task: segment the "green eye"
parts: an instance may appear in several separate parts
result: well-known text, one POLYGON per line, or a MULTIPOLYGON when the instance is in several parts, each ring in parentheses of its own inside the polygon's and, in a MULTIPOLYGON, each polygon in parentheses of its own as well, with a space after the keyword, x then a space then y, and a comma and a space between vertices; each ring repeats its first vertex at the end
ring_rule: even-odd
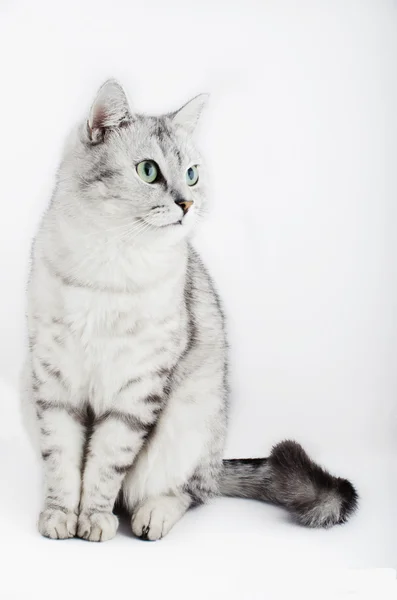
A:
POLYGON ((194 186, 197 182, 199 178, 199 175, 197 166, 192 166, 186 170, 186 179, 187 185, 192 186, 194 186))
POLYGON ((139 163, 136 168, 139 176, 144 182, 149 183, 154 183, 157 178, 158 174, 158 169, 156 164, 154 161, 146 160, 139 163))

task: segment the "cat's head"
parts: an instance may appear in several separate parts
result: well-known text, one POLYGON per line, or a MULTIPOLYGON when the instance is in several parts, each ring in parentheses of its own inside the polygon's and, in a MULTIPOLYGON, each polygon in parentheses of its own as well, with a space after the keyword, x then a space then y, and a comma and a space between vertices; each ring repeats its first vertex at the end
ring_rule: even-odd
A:
POLYGON ((77 187, 80 205, 109 232, 113 229, 126 239, 144 241, 161 237, 171 241, 182 239, 192 231, 198 219, 205 211, 205 174, 200 156, 193 142, 193 133, 207 99, 206 93, 195 97, 177 111, 158 117, 148 116, 134 113, 121 86, 115 80, 109 80, 99 90, 86 121, 79 130, 77 146, 73 146, 67 154, 61 170, 69 171, 77 187))

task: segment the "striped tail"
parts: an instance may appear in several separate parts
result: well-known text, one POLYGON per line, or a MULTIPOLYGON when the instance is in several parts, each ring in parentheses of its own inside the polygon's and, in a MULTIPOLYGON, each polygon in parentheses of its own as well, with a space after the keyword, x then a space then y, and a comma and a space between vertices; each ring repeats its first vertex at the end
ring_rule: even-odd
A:
POLYGON ((268 458, 223 460, 224 469, 220 481, 220 494, 226 496, 241 497, 267 501, 286 508, 300 524, 310 527, 328 527, 346 522, 356 509, 358 504, 358 496, 356 490, 348 480, 333 476, 312 461, 300 445, 292 441, 283 441, 274 447, 268 458))

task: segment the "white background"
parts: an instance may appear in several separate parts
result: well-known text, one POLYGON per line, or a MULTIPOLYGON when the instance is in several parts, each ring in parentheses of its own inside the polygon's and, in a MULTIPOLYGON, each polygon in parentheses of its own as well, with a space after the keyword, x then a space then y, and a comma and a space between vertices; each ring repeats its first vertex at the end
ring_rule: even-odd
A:
POLYGON ((397 3, 384 0, 293 0, 111 1, 3 1, 0 5, 1 84, 0 91, 1 142, 0 301, 0 462, 0 547, 4 551, 0 598, 61 595, 69 590, 112 592, 137 594, 196 597, 201 586, 207 597, 265 598, 270 574, 285 569, 278 583, 288 581, 292 569, 397 567, 396 368, 395 251, 397 140, 397 3), (211 101, 201 125, 200 140, 212 177, 212 214, 197 240, 223 297, 229 321, 233 393, 227 456, 263 456, 279 440, 289 436, 301 442, 315 459, 356 484, 361 497, 361 509, 348 525, 328 531, 313 531, 294 526, 282 510, 256 502, 224 499, 189 513, 162 542, 151 544, 132 539, 126 523, 115 540, 99 546, 80 541, 54 542, 40 538, 34 526, 40 505, 39 473, 20 428, 16 387, 23 354, 24 292, 31 236, 50 196, 62 144, 69 127, 87 111, 98 86, 110 75, 120 79, 137 110, 158 113, 173 110, 200 91, 211 92, 211 101))

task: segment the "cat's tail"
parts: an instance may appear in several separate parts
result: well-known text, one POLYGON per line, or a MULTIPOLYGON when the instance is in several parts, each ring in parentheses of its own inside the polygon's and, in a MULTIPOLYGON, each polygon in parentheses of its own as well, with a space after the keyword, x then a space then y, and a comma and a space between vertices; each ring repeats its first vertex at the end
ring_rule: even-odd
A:
POLYGON ((346 522, 357 507, 358 497, 356 490, 348 480, 334 477, 312 461, 300 445, 292 441, 283 441, 274 447, 268 458, 223 460, 223 470, 220 480, 220 493, 225 496, 240 497, 268 501, 286 508, 299 523, 311 527, 328 527, 346 522))

